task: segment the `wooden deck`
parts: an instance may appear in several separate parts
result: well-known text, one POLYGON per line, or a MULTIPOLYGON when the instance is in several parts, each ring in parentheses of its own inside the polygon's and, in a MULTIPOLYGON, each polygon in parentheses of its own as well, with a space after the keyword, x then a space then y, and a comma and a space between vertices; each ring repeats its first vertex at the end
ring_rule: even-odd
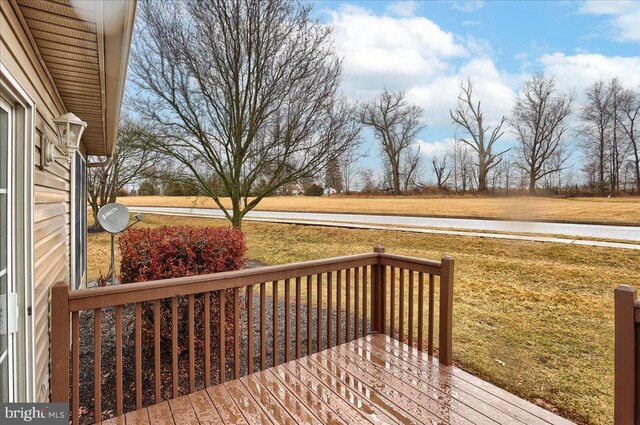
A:
POLYGON ((383 335, 370 335, 363 338, 257 373, 112 419, 107 422, 119 424, 259 424, 315 423, 350 424, 391 423, 485 424, 570 424, 567 420, 517 397, 455 367, 442 366, 424 353, 383 335))

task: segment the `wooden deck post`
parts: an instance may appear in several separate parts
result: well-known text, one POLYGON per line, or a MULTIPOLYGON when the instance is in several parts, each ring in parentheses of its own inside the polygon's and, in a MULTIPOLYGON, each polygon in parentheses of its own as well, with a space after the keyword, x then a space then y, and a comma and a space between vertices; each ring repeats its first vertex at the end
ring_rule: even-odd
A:
MULTIPOLYGON (((380 324, 380 313, 381 304, 384 305, 384 298, 381 298, 380 293, 381 286, 380 277, 380 257, 375 264, 371 266, 371 331, 380 333, 384 333, 384 328, 380 324)), ((384 247, 381 245, 377 245, 373 247, 373 251, 377 254, 384 252, 384 247)))
POLYGON ((636 378, 637 374, 636 365, 636 352, 638 341, 636 341, 635 302, 637 295, 636 289, 625 285, 620 285, 614 291, 615 323, 615 358, 614 365, 615 369, 614 388, 614 424, 618 425, 638 423, 636 400, 636 378))
POLYGON ((70 346, 70 328, 69 305, 69 288, 67 284, 63 282, 58 282, 51 288, 51 313, 50 332, 51 338, 50 342, 51 346, 51 370, 50 401, 68 403, 70 394, 69 388, 70 346))
POLYGON ((446 365, 452 365, 452 325, 454 266, 454 259, 451 257, 443 257, 441 261, 440 290, 439 332, 439 363, 446 365))

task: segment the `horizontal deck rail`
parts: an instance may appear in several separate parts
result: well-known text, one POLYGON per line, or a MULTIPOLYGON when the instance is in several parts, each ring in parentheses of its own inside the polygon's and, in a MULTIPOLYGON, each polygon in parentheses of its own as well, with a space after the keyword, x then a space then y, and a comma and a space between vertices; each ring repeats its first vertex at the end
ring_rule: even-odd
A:
POLYGON ((93 422, 99 422, 113 413, 119 415, 189 393, 333 347, 372 333, 383 333, 434 355, 437 349, 439 363, 452 364, 453 258, 445 257, 440 262, 384 253, 384 247, 377 246, 372 253, 205 275, 71 291, 66 283, 56 283, 51 293, 51 402, 70 402, 71 423, 88 422, 87 413, 80 417, 80 410, 93 412, 93 422), (86 388, 93 380, 92 397, 87 400, 86 388), (114 324, 115 332, 107 333, 105 327, 114 324), (134 375, 125 379, 126 371, 132 367, 134 375), (89 344, 85 338, 92 330, 94 336, 89 344), (438 344, 434 343, 437 326, 438 344))

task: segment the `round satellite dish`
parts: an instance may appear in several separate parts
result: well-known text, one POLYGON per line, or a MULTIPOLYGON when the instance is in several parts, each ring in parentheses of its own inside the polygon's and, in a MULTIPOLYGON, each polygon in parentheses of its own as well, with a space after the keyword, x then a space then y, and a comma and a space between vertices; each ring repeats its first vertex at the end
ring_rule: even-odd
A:
POLYGON ((98 213, 98 221, 104 230, 113 234, 121 232, 125 229, 129 221, 129 211, 127 207, 118 203, 110 203, 103 206, 98 213))

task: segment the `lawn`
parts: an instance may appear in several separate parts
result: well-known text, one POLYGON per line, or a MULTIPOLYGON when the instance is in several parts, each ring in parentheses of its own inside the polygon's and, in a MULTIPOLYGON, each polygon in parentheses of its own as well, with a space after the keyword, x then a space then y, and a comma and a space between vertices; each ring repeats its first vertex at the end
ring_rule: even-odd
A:
MULTIPOLYGON (((619 284, 635 285, 640 271, 640 252, 628 250, 452 236, 403 233, 381 230, 359 230, 247 222, 244 226, 250 258, 271 264, 308 260, 371 251, 374 245, 382 243, 388 252, 433 259, 452 254, 456 260, 453 343, 455 360, 471 373, 578 422, 601 424, 610 423, 613 415, 613 288, 619 284)), ((95 278, 98 270, 107 271, 109 258, 109 237, 105 234, 90 234, 89 239, 89 278, 95 278)), ((181 218, 181 225, 228 225, 224 220, 181 218)), ((176 218, 148 215, 142 225, 155 226, 175 223, 176 218)))
MULTIPOLYGON (((344 197, 340 196, 320 197, 293 196, 264 198, 256 209, 267 211, 327 212, 338 213, 391 214, 405 215, 507 219, 538 220, 576 222, 638 224, 640 220, 640 197, 614 198, 570 198, 520 197, 458 197, 436 198, 414 197, 344 197)), ((120 197, 118 201, 130 206, 152 206, 203 207, 212 208, 216 207, 211 198, 195 197, 133 196, 135 197, 120 197)), ((224 205, 230 205, 229 199, 224 199, 224 205)))

